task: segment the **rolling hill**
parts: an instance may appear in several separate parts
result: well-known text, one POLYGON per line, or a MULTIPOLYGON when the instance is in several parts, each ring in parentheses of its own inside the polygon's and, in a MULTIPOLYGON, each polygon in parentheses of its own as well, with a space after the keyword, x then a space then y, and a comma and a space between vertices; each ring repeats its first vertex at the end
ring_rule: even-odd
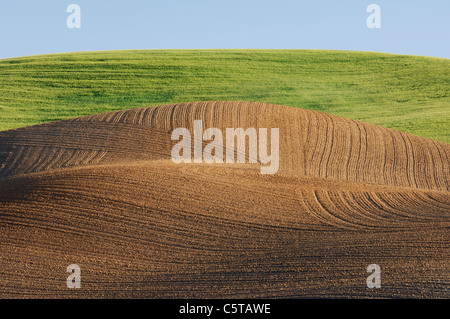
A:
POLYGON ((222 100, 254 101, 280 104, 321 111, 351 119, 362 121, 449 143, 450 139, 450 98, 449 94, 450 78, 450 63, 448 59, 361 52, 314 50, 139 50, 125 51, 86 52, 32 56, 0 60, 0 130, 8 129, 68 118, 117 110, 180 102, 222 100))
POLYGON ((329 297, 450 298, 449 258, 450 196, 450 145, 399 131, 311 110, 264 103, 210 101, 172 104, 103 113, 0 132, 0 242, 2 266, 0 270, 0 297, 121 298, 284 298, 329 297), (174 164, 171 159, 171 150, 176 141, 171 140, 172 131, 181 126, 193 130, 193 121, 200 118, 205 128, 280 128, 280 170, 274 175, 260 175, 259 163, 220 164, 194 163, 174 164), (74 262, 82 268, 82 289, 67 289, 65 268, 74 262), (382 289, 366 288, 366 266, 375 263, 381 266, 382 272, 382 289))

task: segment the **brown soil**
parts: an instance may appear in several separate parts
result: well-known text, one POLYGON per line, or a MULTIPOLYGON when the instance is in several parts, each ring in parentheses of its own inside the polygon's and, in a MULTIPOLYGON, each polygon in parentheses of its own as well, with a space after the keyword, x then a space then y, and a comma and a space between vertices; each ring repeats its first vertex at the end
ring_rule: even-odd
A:
POLYGON ((42 297, 153 298, 229 298, 366 297, 450 297, 449 250, 450 232, 450 145, 385 128, 313 111, 269 104, 241 102, 198 102, 128 110, 95 115, 0 132, 0 298, 42 297), (193 120, 202 119, 205 128, 280 128, 280 169, 276 175, 260 175, 260 164, 174 164, 170 158, 172 129, 185 127, 193 131, 193 120), (367 266, 374 263, 381 265, 383 286, 379 290, 366 288, 367 266), (74 263, 81 267, 81 289, 68 289, 66 267, 74 263))

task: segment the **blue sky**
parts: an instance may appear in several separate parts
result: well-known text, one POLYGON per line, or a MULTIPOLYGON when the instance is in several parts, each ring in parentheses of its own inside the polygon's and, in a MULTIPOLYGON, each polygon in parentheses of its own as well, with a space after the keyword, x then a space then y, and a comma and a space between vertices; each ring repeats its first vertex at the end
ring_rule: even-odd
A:
POLYGON ((295 0, 94 0, 0 0, 0 58, 49 53, 101 50, 128 49, 236 48, 287 49, 325 49, 371 51, 450 58, 450 0, 313 0, 309 1, 295 0), (81 6, 81 29, 68 29, 65 21, 69 15, 66 11, 67 6, 73 3, 81 6), (381 29, 369 29, 366 25, 366 20, 369 15, 366 11, 367 6, 373 3, 381 7, 381 29))

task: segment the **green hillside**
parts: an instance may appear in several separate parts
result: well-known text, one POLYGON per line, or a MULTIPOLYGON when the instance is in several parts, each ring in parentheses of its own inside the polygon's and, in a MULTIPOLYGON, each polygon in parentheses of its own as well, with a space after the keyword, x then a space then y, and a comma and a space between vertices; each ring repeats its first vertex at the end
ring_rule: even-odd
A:
POLYGON ((0 60, 0 130, 8 129, 72 117, 122 109, 179 102, 209 100, 238 100, 267 102, 311 109, 384 126, 450 143, 450 60, 446 59, 361 52, 309 50, 134 50, 121 51, 87 52, 33 56, 0 60))

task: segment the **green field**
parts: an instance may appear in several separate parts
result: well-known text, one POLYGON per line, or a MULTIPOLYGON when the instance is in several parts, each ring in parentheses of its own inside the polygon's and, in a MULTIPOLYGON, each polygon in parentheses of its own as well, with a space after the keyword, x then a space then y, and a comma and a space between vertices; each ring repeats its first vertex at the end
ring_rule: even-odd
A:
POLYGON ((8 129, 61 119, 115 110, 188 101, 217 100, 234 100, 267 102, 311 109, 375 124, 450 143, 450 60, 435 58, 363 52, 316 50, 134 50, 121 51, 86 52, 33 56, 0 60, 0 130, 8 129))

